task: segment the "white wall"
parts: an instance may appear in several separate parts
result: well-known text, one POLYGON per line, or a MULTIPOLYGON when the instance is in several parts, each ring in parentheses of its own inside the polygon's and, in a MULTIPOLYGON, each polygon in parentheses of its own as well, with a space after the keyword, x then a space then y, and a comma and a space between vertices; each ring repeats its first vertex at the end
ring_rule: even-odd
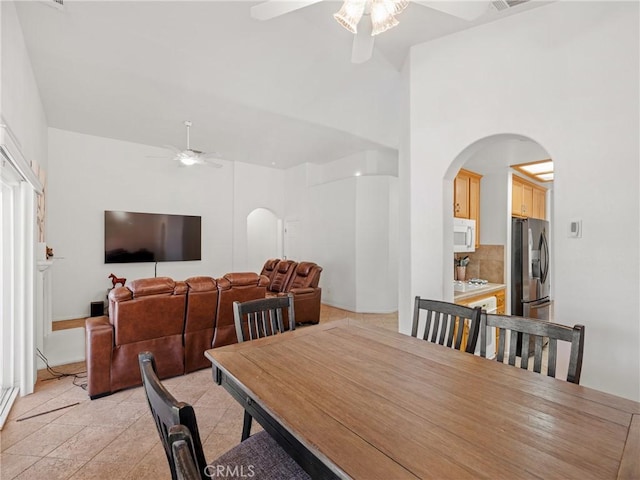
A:
POLYGON ((223 168, 217 169, 204 166, 181 168, 168 159, 147 158, 148 155, 163 155, 165 151, 158 148, 54 129, 49 129, 49 145, 51 174, 49 180, 49 242, 58 258, 52 267, 53 283, 53 320, 88 316, 90 302, 103 300, 111 283, 107 277, 111 273, 130 279, 154 276, 154 263, 104 264, 104 210, 113 210, 157 213, 202 215, 202 261, 157 263, 157 275, 183 279, 197 275, 221 276, 228 272, 247 270, 247 214, 258 206, 282 212, 282 198, 278 186, 282 172, 240 163, 223 162, 223 168), (238 179, 238 170, 244 178, 238 179))
MULTIPOLYGON (((310 164, 302 164, 285 171, 285 185, 284 189, 286 192, 284 196, 285 209, 284 220, 285 226, 290 222, 295 222, 297 227, 296 231, 297 239, 297 250, 300 256, 292 255, 285 238, 284 253, 293 260, 298 261, 302 259, 323 265, 317 260, 317 254, 311 242, 313 237, 310 233, 311 224, 316 221, 311 212, 309 182, 308 178, 311 176, 315 166, 310 164)), ((324 278, 321 274, 321 286, 324 278)))
POLYGON ((44 111, 17 15, 14 2, 0 2, 0 7, 2 11, 1 20, 0 51, 1 69, 0 92, 0 123, 6 123, 10 128, 25 159, 30 163, 35 163, 46 169, 47 165, 47 125, 44 111))
POLYGON ((385 176, 356 177, 355 222, 355 282, 356 288, 355 311, 382 313, 397 311, 397 256, 394 250, 394 243, 397 238, 397 228, 391 228, 391 221, 397 217, 391 193, 398 178, 385 176))
POLYGON ((266 259, 279 258, 282 256, 282 220, 277 217, 272 211, 264 208, 258 208, 249 213, 246 226, 247 234, 247 264, 245 268, 246 271, 261 272, 266 259))
MULTIPOLYGON (((417 294, 438 298, 452 294, 445 289, 453 274, 442 266, 442 259, 452 256, 443 215, 449 206, 443 203, 451 194, 451 177, 460 165, 451 165, 461 151, 479 139, 495 134, 515 132, 529 137, 544 147, 555 161, 554 204, 556 263, 556 320, 565 324, 581 323, 587 326, 582 384, 640 401, 639 294, 639 238, 638 155, 639 108, 638 75, 639 43, 638 4, 634 2, 557 2, 412 48, 411 57, 411 245, 422 243, 423 251, 411 250, 409 291, 400 291, 403 300, 417 294), (583 239, 567 239, 563 227, 573 218, 583 219, 583 239), (625 241, 620 242, 623 227, 625 241)), ((400 315, 401 330, 407 331, 410 317, 400 315)))
POLYGON ((314 186, 310 190, 310 233, 309 244, 313 253, 310 258, 324 268, 321 275, 322 299, 323 303, 356 312, 357 303, 356 294, 356 195, 356 176, 345 179, 314 186))
POLYGON ((323 267, 320 283, 323 303, 356 312, 392 312, 397 310, 398 274, 398 199, 397 158, 373 152, 366 152, 322 165, 305 164, 285 171, 285 221, 296 221, 300 256, 292 259, 313 261, 323 267))
POLYGON ((310 187, 310 235, 309 240, 314 260, 323 267, 321 286, 323 290, 323 303, 356 312, 383 313, 397 311, 397 226, 394 222, 397 216, 397 178, 384 175, 354 176, 310 187))

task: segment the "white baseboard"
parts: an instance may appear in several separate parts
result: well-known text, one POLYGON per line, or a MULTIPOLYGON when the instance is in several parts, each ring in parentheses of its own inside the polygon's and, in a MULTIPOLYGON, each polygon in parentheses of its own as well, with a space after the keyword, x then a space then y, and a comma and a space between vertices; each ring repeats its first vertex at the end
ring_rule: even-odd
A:
POLYGON ((69 316, 60 317, 53 319, 53 322, 71 320, 81 319, 85 319, 90 317, 90 314, 85 313, 69 316))
POLYGON ((388 314, 395 313, 398 311, 397 307, 388 309, 367 309, 364 311, 360 310, 359 312, 353 305, 344 305, 336 302, 323 300, 322 304, 355 313, 361 313, 366 314, 364 313, 379 314, 388 314))

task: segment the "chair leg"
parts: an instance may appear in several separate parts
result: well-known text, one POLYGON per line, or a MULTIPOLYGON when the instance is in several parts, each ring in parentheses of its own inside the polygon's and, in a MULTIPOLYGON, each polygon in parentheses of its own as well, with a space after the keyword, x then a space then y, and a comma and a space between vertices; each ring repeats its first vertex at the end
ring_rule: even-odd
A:
POLYGON ((248 411, 246 410, 245 409, 244 414, 242 436, 241 441, 243 441, 247 439, 250 435, 252 422, 252 418, 248 411))

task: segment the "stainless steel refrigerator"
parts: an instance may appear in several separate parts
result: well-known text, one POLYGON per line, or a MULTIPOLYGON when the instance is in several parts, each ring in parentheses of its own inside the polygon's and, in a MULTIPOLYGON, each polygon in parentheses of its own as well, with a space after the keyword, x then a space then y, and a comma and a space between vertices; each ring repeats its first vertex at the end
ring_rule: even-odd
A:
POLYGON ((517 218, 512 219, 512 263, 511 314, 549 321, 550 297, 550 267, 549 224, 546 220, 517 218))

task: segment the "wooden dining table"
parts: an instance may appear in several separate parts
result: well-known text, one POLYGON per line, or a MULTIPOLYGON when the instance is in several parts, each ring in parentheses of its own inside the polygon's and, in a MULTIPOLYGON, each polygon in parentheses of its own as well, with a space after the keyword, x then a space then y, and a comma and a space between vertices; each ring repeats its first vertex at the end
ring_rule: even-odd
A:
POLYGON ((416 478, 453 479, 515 479, 519 478, 584 479, 640 478, 640 403, 421 340, 406 335, 351 320, 342 320, 302 328, 270 337, 209 350, 205 354, 212 361, 214 378, 315 478, 393 479, 416 478))

